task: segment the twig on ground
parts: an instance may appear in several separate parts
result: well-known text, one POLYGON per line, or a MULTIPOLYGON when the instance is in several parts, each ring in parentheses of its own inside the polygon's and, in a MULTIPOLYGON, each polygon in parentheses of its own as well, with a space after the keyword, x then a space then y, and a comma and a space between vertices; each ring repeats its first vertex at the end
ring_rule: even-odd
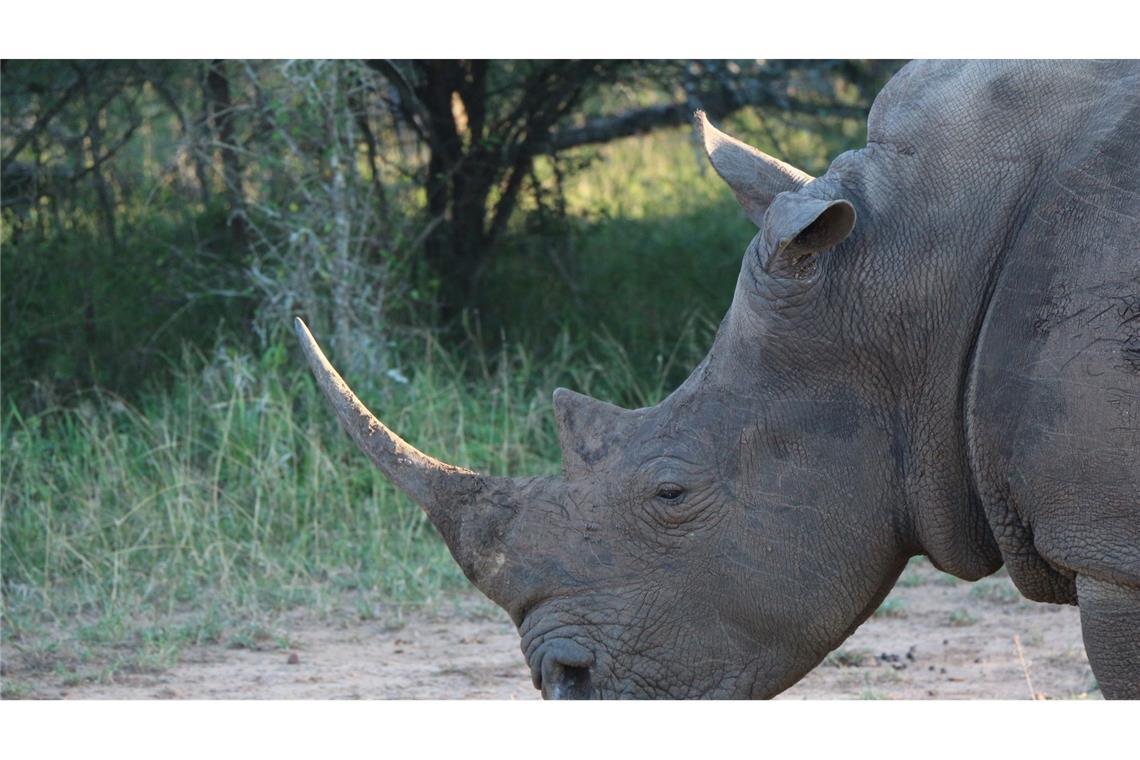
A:
POLYGON ((1026 661, 1021 643, 1019 634, 1014 634, 1013 639, 1015 645, 1019 660, 1021 664, 1029 692, 1029 696, 1030 700, 1035 700, 1038 698, 1033 686, 1027 661, 1026 661))

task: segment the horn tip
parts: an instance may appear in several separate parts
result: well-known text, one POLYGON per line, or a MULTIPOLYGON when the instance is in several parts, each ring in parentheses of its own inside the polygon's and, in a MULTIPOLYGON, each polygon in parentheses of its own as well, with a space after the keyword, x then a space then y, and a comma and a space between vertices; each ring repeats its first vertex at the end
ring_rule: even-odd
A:
POLYGON ((694 112, 693 116, 694 126, 702 140, 706 139, 707 134, 711 125, 706 113, 703 109, 699 109, 694 112))
MULTIPOLYGON (((320 379, 318 369, 327 364, 327 360, 308 327, 300 317, 294 316, 294 330, 303 351, 309 362, 310 366, 320 379)), ((329 365, 327 369, 335 375, 335 370, 329 365)))

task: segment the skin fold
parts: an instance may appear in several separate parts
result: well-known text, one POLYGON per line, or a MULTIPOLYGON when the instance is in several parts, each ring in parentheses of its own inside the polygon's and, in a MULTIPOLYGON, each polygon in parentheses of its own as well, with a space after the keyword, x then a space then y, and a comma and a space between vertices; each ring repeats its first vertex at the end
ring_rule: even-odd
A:
POLYGON ((869 115, 867 148, 841 155, 815 179, 721 133, 697 114, 708 156, 759 230, 745 252, 733 302, 706 357, 679 389, 655 407, 629 411, 561 388, 553 396, 564 467, 558 478, 490 478, 444 464, 414 450, 372 416, 331 368, 302 324, 297 329, 322 388, 361 449, 428 513, 470 581, 513 616, 536 685, 547 698, 772 697, 802 677, 876 609, 911 556, 926 555, 940 569, 971 581, 1007 566, 1016 586, 1031 600, 1079 605, 1090 662, 1106 697, 1140 697, 1140 298, 1140 65, 1133 62, 941 62, 908 64, 883 90, 869 115))

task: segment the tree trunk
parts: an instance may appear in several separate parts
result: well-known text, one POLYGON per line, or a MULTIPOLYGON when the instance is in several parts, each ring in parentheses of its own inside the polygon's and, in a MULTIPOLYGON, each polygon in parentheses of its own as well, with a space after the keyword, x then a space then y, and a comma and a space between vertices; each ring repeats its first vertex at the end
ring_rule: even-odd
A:
MULTIPOLYGON (((87 155, 83 156, 83 163, 87 165, 99 207, 99 218, 109 244, 111 256, 115 255, 118 248, 118 239, 112 188, 108 186, 98 159, 102 152, 103 137, 99 110, 94 104, 90 94, 85 92, 84 97, 87 108, 87 155)), ((83 286, 83 332, 89 358, 85 370, 88 374, 87 381, 94 382, 95 375, 93 358, 99 335, 97 329, 95 295, 92 278, 86 277, 83 286)), ((85 253, 84 270, 88 272, 97 271, 89 251, 85 253)))
POLYGON ((475 67, 456 61, 433 61, 422 64, 423 82, 416 92, 426 111, 430 154, 427 187, 428 212, 431 218, 443 218, 446 223, 435 227, 425 241, 425 253, 430 270, 439 278, 439 317, 446 322, 454 318, 469 299, 487 244, 485 225, 486 202, 495 178, 494 172, 489 172, 482 148, 483 115, 485 111, 485 62, 475 67))
POLYGON ((223 166, 223 178, 225 193, 230 209, 230 225, 233 232, 235 247, 238 257, 242 256, 248 241, 248 225, 240 158, 237 150, 235 120, 229 82, 224 61, 214 60, 208 66, 205 88, 211 123, 219 149, 223 166))

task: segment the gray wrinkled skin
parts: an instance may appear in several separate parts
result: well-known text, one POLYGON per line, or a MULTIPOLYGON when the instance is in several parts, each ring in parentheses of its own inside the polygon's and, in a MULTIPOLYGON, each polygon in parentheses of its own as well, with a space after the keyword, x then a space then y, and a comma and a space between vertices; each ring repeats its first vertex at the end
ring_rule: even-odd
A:
POLYGON ((771 697, 795 682, 864 621, 887 594, 910 556, 925 554, 942 570, 972 581, 1006 566, 1019 589, 1031 600, 1079 604, 1090 662, 1106 697, 1140 697, 1140 69, 1137 63, 910 63, 882 91, 869 117, 867 148, 838 156, 825 175, 815 179, 764 161, 706 125, 703 135, 713 163, 760 229, 745 255, 734 298, 708 355, 682 386, 656 407, 628 411, 560 389, 554 396, 565 471, 558 478, 492 479, 465 472, 407 489, 428 511, 471 581, 513 616, 537 685, 547 697, 771 697))

